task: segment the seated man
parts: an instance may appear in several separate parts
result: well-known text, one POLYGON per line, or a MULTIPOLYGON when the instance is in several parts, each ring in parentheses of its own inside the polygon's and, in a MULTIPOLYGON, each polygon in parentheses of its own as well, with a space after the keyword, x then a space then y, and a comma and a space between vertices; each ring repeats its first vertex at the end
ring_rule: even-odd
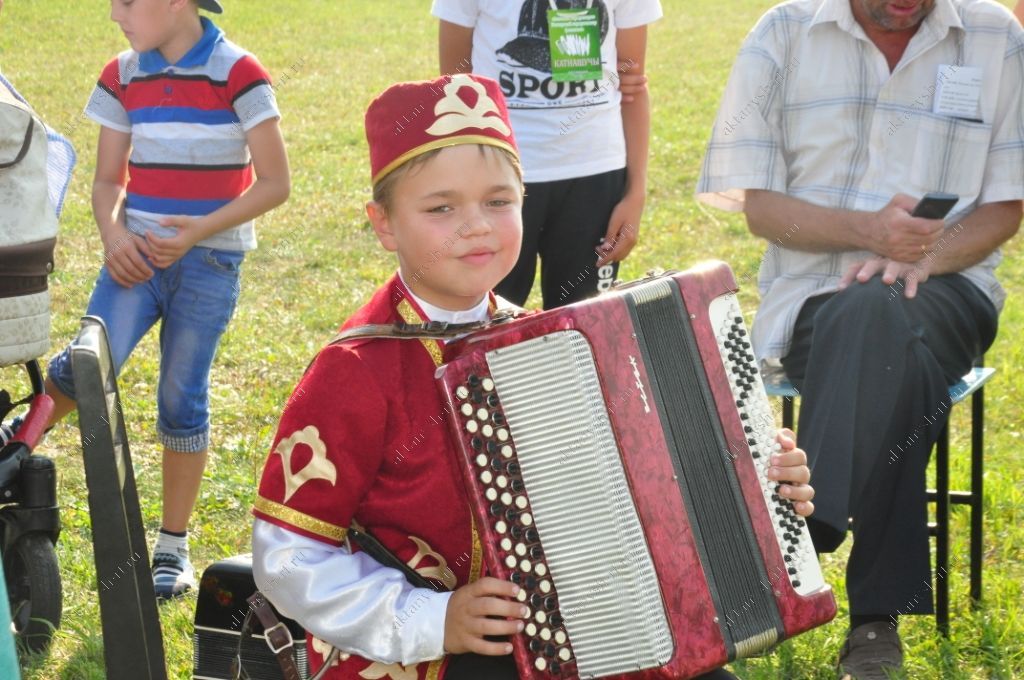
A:
POLYGON ((1004 294, 994 274, 1001 244, 1017 233, 1024 194, 1024 139, 1020 87, 1024 79, 1024 33, 1007 9, 988 0, 799 0, 772 8, 758 23, 741 47, 724 95, 697 189, 700 201, 745 213, 751 233, 770 241, 759 273, 762 302, 752 331, 759 359, 782 368, 803 396, 798 440, 811 459, 819 508, 810 522, 817 549, 833 552, 843 540, 851 516, 855 542, 846 568, 851 627, 839 659, 841 678, 882 678, 903 664, 897 616, 932 612, 925 489, 926 460, 949 412, 948 389, 993 342, 1004 294), (958 194, 960 199, 946 221, 911 217, 917 199, 932 190, 958 194))

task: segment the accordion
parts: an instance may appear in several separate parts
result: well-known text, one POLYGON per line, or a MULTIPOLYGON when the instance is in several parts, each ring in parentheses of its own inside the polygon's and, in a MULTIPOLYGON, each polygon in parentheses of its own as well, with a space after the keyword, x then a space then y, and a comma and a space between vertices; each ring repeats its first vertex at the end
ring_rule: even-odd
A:
POLYGON ((519 598, 530 610, 523 633, 513 636, 514 656, 521 678, 690 678, 738 658, 760 654, 779 642, 834 618, 835 597, 823 578, 805 523, 765 476, 775 444, 775 424, 736 299, 734 278, 726 264, 713 263, 684 272, 653 276, 581 303, 500 323, 449 344, 437 375, 490 575, 520 584, 519 598))

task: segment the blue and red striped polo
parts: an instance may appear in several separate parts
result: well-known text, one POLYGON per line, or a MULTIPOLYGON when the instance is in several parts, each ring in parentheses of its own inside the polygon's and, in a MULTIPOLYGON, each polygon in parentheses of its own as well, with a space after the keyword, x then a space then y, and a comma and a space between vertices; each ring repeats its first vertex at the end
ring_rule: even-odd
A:
MULTIPOLYGON (((266 120, 280 116, 268 73, 254 56, 233 43, 207 17, 201 17, 204 33, 191 50, 175 64, 169 64, 157 50, 141 53, 129 50, 120 54, 105 67, 86 107, 86 115, 106 127, 130 134, 132 147, 129 162, 126 208, 127 228, 140 235, 152 230, 157 236, 173 236, 173 230, 158 226, 159 219, 168 215, 200 216, 211 213, 241 195, 254 183, 254 173, 245 133, 266 120)), ((201 242, 203 246, 231 250, 252 250, 256 245, 253 220, 221 232, 201 242)))

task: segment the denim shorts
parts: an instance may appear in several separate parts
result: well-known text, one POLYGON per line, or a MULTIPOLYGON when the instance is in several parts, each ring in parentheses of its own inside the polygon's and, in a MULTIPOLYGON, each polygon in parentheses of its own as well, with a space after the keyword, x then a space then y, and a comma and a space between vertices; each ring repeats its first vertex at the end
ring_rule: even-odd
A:
MULTIPOLYGON (((105 265, 101 270, 89 303, 87 314, 100 317, 106 325, 113 362, 118 373, 137 344, 155 323, 160 319, 160 372, 158 388, 158 431, 163 445, 170 450, 180 452, 200 452, 209 447, 209 373, 219 341, 234 312, 239 291, 240 269, 245 253, 195 246, 167 269, 151 267, 154 273, 149 281, 126 288, 113 281, 105 265)), ((71 398, 75 397, 70 350, 66 348, 49 362, 48 375, 55 386, 71 398)))

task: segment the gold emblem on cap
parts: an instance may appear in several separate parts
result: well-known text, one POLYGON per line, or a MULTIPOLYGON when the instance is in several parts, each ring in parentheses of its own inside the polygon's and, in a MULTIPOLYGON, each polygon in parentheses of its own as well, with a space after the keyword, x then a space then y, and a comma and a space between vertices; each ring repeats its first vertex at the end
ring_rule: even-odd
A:
POLYGON ((451 77, 450 82, 444 86, 445 96, 436 104, 434 112, 438 119, 425 131, 432 136, 446 136, 470 128, 493 129, 504 135, 509 135, 511 131, 500 115, 497 105, 487 94, 484 86, 465 74, 456 74, 451 77), (470 107, 457 93, 464 87, 469 87, 477 93, 478 101, 474 107, 470 107))

